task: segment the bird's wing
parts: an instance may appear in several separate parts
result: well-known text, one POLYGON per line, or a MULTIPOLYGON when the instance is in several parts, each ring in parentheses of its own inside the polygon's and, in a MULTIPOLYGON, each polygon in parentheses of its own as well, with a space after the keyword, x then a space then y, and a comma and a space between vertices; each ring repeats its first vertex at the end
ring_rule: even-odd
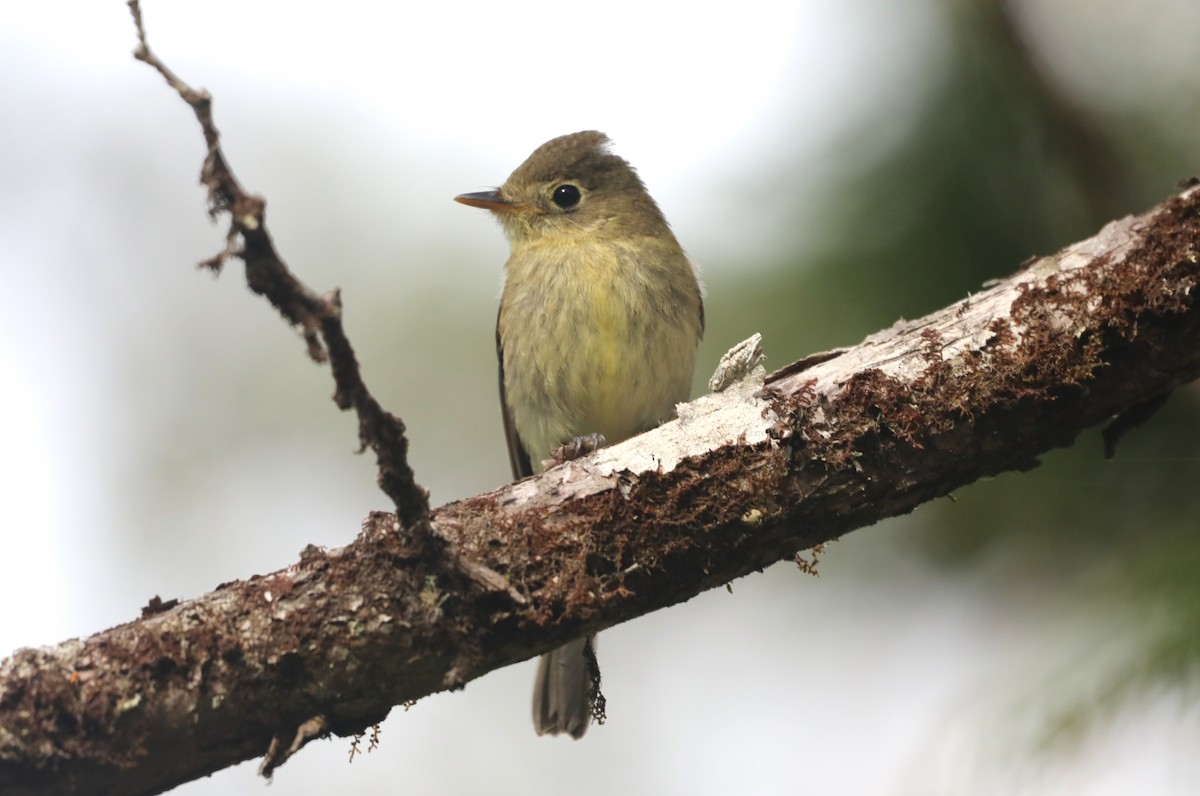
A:
POLYGON ((499 390, 504 429, 514 480, 519 480, 533 474, 533 467, 528 453, 524 448, 517 434, 506 395, 504 372, 504 360, 498 315, 496 334, 496 348, 498 361, 499 381, 499 390))

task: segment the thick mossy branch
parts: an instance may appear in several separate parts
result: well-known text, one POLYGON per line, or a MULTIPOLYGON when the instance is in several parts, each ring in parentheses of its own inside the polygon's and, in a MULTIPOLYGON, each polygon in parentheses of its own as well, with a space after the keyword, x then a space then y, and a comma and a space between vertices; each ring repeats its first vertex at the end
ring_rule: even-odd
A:
POLYGON ((194 600, 149 605, 145 617, 80 641, 15 653, 0 665, 0 792, 7 794, 154 793, 274 749, 293 751, 321 733, 353 734, 377 723, 392 706, 464 684, 496 668, 539 654, 567 640, 682 601, 851 530, 906 511, 981 477, 1036 466, 1037 456, 1200 375, 1200 317, 1196 299, 1200 270, 1200 190, 1192 189, 1141 216, 1111 223, 1095 237, 1026 266, 1022 271, 944 310, 873 335, 856 347, 808 358, 755 383, 746 381, 680 408, 680 418, 647 434, 498 490, 441 507, 431 514, 430 532, 441 555, 424 555, 393 514, 372 513, 355 542, 336 550, 306 549, 289 568, 227 585, 194 600))

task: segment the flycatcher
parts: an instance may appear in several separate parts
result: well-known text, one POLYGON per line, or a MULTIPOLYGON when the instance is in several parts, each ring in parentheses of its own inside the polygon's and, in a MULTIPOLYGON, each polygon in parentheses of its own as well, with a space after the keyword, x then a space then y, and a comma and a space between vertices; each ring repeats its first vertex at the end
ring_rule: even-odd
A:
MULTIPOLYGON (((688 398, 697 348, 704 326, 701 291, 697 276, 659 209, 633 168, 623 159, 608 152, 609 138, 601 132, 583 131, 553 139, 536 149, 497 190, 459 195, 455 201, 492 211, 501 223, 510 243, 496 332, 502 410, 511 466, 516 479, 532 475, 554 448, 596 433, 612 444, 649 429, 672 416, 676 404, 688 398)), ((583 737, 591 718, 590 678, 584 657, 585 639, 576 640, 540 658, 532 706, 536 732, 583 737)))

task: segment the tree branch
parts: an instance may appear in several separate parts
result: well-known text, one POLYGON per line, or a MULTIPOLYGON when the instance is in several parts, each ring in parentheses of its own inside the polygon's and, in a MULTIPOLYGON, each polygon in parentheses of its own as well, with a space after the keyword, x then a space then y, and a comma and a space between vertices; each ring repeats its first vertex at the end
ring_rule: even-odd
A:
POLYGON ((228 212, 230 219, 226 249, 199 264, 218 274, 231 256, 244 261, 247 282, 252 291, 265 297, 290 324, 301 328, 310 357, 317 362, 329 361, 335 384, 334 402, 342 410, 354 409, 359 419, 359 439, 363 450, 370 448, 376 453, 379 486, 393 502, 404 528, 416 547, 423 547, 428 540, 428 494, 416 481, 407 459, 407 442, 403 421, 383 409, 363 381, 352 346, 343 331, 340 291, 319 295, 293 275, 275 249, 265 221, 266 200, 245 192, 226 161, 212 113, 212 99, 207 91, 192 89, 160 60, 149 47, 138 0, 127 0, 139 40, 133 57, 153 67, 192 110, 201 126, 207 149, 200 180, 208 192, 210 218, 228 212))
POLYGON ((414 555, 394 514, 374 513, 352 545, 328 551, 310 547, 287 569, 231 584, 81 641, 18 651, 0 666, 0 789, 7 794, 154 793, 275 748, 297 747, 322 733, 353 734, 381 720, 393 705, 445 690, 578 637, 673 604, 852 530, 909 510, 983 476, 1034 467, 1039 453, 1070 443, 1081 430, 1120 415, 1199 376, 1200 188, 1192 188, 1145 214, 1110 223, 1097 236, 1030 264, 1017 274, 930 316, 875 334, 856 347, 810 358, 770 375, 761 389, 752 379, 679 408, 681 417, 647 434, 527 480, 435 510, 430 527, 445 552, 435 560, 414 555))

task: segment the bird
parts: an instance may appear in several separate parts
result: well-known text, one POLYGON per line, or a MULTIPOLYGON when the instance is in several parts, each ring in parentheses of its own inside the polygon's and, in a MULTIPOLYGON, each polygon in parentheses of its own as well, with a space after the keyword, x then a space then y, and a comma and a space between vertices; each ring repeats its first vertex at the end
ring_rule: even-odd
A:
MULTIPOLYGON (((590 130, 557 137, 541 145, 495 190, 458 195, 455 201, 490 211, 501 224, 510 244, 496 327, 500 401, 513 478, 519 480, 543 469, 552 450, 581 439, 615 444, 672 418, 677 404, 687 400, 705 322, 700 278, 634 167, 613 152, 606 134, 590 130)), ((584 736, 592 716, 591 677, 584 652, 589 639, 578 639, 541 656, 535 681, 533 716, 536 733, 576 737, 584 736)))

